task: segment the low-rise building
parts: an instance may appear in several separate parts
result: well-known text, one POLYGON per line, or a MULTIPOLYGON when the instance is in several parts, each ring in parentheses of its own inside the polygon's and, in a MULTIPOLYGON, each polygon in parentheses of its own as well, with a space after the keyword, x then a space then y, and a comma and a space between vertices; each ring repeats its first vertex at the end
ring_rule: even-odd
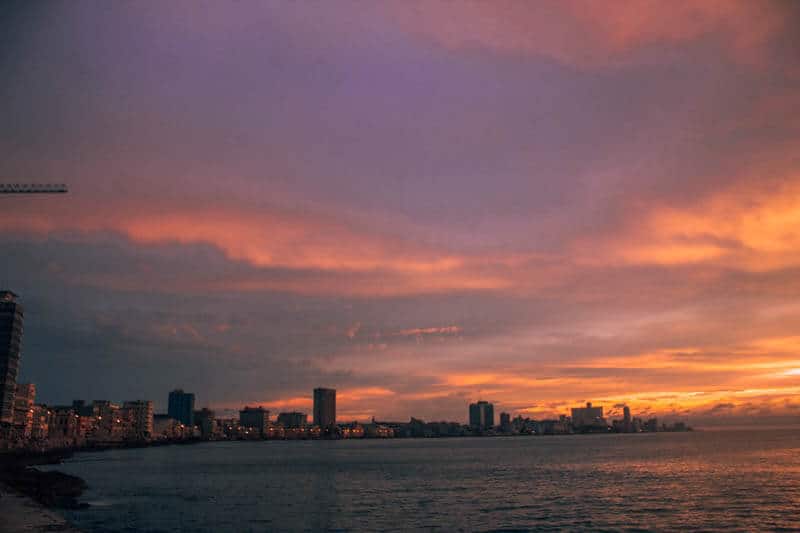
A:
POLYGON ((373 422, 368 424, 364 424, 364 436, 368 438, 390 438, 394 437, 394 431, 391 427, 381 424, 377 423, 373 422))
POLYGON ((203 408, 194 412, 194 421, 196 426, 199 430, 201 438, 208 439, 214 438, 218 434, 214 411, 207 408, 203 408))
POLYGON ((36 389, 34 384, 17 384, 14 402, 14 406, 13 423, 18 437, 26 441, 31 438, 36 389))
POLYGON ((51 447, 58 448, 73 447, 84 444, 80 438, 80 430, 79 417, 71 407, 56 406, 50 409, 50 418, 48 440, 51 447))
POLYGON ((278 415, 277 423, 285 428, 300 428, 307 425, 307 414, 299 412, 283 412, 278 415))
POLYGON ((362 438, 365 436, 365 432, 364 428, 359 422, 353 422, 348 424, 343 424, 339 426, 339 430, 341 438, 362 438))
POLYGON ((171 417, 167 414, 155 414, 153 418, 153 440, 180 440, 188 438, 192 435, 192 430, 179 421, 171 417))
POLYGON ((50 411, 46 406, 38 405, 34 405, 32 415, 31 440, 37 442, 42 442, 47 440, 49 436, 49 431, 51 415, 50 411))
POLYGON ((125 420, 128 424, 127 439, 131 440, 149 440, 153 434, 153 419, 154 413, 152 401, 138 400, 124 402, 121 412, 121 418, 125 420))

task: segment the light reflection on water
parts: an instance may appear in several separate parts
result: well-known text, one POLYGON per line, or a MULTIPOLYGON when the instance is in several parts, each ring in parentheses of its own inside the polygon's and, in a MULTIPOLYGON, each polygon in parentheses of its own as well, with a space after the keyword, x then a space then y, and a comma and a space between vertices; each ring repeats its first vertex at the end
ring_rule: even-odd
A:
POLYGON ((87 510, 70 512, 69 517, 86 531, 207 531, 440 529, 444 530, 557 529, 800 529, 800 434, 795 430, 772 430, 764 432, 701 432, 672 434, 367 441, 310 442, 229 442, 84 454, 57 468, 86 479, 90 487, 84 500, 104 502, 87 510))

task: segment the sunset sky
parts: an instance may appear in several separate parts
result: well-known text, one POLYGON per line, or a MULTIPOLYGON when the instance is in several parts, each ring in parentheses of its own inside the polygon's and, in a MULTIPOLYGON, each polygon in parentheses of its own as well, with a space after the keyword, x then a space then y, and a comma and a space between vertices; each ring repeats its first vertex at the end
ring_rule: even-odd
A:
POLYGON ((3 2, 0 14, 0 182, 68 183, 69 195, 0 197, 0 284, 18 292, 27 308, 21 380, 36 382, 40 402, 66 403, 74 399, 151 399, 163 410, 169 390, 178 387, 197 393, 198 403, 222 409, 257 403, 277 410, 310 410, 313 386, 338 388, 339 419, 466 419, 468 401, 493 400, 496 410, 538 418, 557 415, 589 400, 616 414, 626 402, 635 414, 694 420, 800 419, 800 4, 795 2, 721 1, 335 2, 3 2))

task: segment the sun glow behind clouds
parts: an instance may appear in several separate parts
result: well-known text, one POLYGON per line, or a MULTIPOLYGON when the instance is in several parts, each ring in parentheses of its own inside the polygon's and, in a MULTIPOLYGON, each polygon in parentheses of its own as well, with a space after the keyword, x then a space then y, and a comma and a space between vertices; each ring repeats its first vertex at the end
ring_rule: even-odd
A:
POLYGON ((116 397, 120 390, 156 399, 189 369, 210 404, 308 410, 313 385, 337 387, 345 416, 464 418, 466 403, 478 397, 495 401, 498 410, 554 416, 583 401, 627 403, 646 413, 795 413, 800 361, 800 176, 797 171, 800 70, 794 45, 797 9, 782 2, 463 2, 458 8, 434 2, 258 6, 233 11, 210 3, 190 15, 180 6, 164 5, 157 20, 136 7, 119 4, 101 12, 79 5, 59 8, 23 39, 0 25, 10 50, 0 116, 10 117, 0 137, 5 174, 71 184, 67 198, 17 198, 0 209, 3 274, 24 290, 32 318, 24 369, 58 404, 91 387, 98 395, 116 397))

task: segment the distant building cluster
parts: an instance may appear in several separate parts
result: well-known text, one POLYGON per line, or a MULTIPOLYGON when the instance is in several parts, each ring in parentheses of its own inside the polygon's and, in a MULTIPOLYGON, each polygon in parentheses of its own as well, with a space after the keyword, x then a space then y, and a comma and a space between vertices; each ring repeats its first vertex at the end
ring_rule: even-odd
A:
POLYGON ((493 403, 481 400, 468 406, 468 425, 455 422, 426 422, 413 417, 407 422, 378 422, 374 418, 368 423, 337 423, 336 389, 314 388, 312 423, 303 412, 280 412, 273 422, 269 410, 259 406, 244 406, 235 418, 217 418, 213 410, 207 408, 195 409, 195 394, 177 388, 168 394, 167 414, 155 413, 151 400, 135 400, 116 403, 106 400, 74 400, 71 405, 44 405, 36 403, 36 388, 34 384, 17 383, 23 332, 24 309, 12 291, 0 291, 0 451, 17 449, 38 450, 61 448, 93 448, 193 440, 307 439, 333 438, 408 438, 510 435, 546 435, 584 433, 632 433, 662 431, 685 431, 691 429, 682 423, 659 426, 657 418, 643 419, 632 417, 628 406, 623 407, 623 419, 609 422, 604 416, 603 407, 590 404, 571 409, 571 416, 562 415, 558 419, 534 420, 502 412, 496 425, 493 403))

